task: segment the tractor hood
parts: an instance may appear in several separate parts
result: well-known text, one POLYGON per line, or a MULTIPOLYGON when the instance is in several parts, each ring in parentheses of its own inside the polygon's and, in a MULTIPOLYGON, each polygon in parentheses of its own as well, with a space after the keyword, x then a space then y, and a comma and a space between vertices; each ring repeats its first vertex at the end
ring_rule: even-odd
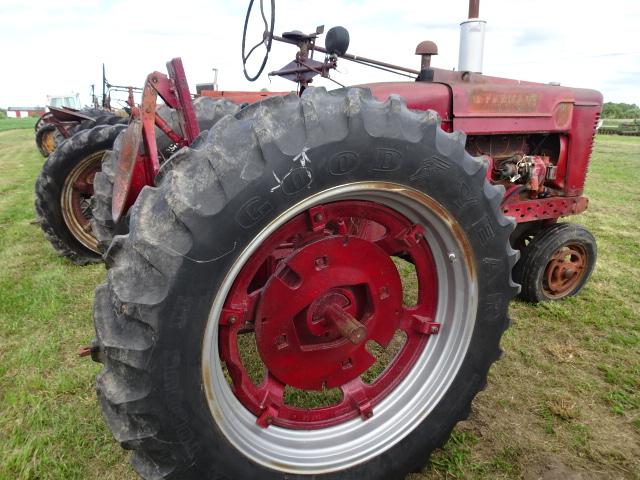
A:
POLYGON ((392 94, 397 94, 404 98, 409 108, 422 110, 433 109, 442 117, 444 130, 461 130, 469 134, 488 134, 522 132, 561 132, 570 130, 575 107, 584 106, 598 107, 602 105, 602 95, 597 91, 530 82, 473 74, 447 71, 435 69, 434 82, 397 82, 366 84, 361 86, 370 89, 376 98, 384 100, 392 94))

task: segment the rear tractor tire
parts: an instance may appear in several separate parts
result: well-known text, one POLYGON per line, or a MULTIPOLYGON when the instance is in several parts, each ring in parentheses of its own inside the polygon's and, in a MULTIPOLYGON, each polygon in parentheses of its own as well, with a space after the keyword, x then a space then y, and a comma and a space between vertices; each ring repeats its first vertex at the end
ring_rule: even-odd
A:
POLYGON ((83 130, 91 129, 97 126, 104 125, 114 125, 121 124, 125 125, 129 122, 129 117, 124 117, 118 116, 111 112, 103 111, 93 117, 93 120, 85 120, 79 123, 75 128, 73 134, 77 133, 83 130))
POLYGON ((570 223, 557 223, 537 231, 521 251, 521 257, 514 269, 513 275, 515 281, 521 284, 520 298, 531 303, 553 300, 560 300, 577 294, 584 286, 588 280, 596 263, 597 253, 597 246, 594 236, 582 226, 570 223))
MULTIPOLYGON (((240 109, 239 105, 226 99, 218 99, 204 96, 196 98, 193 102, 193 108, 201 132, 207 131, 219 120, 227 114, 234 114, 240 109)), ((177 150, 176 146, 160 129, 156 127, 156 140, 159 154, 166 160, 177 150)), ((173 109, 165 105, 158 107, 158 112, 174 131, 180 132, 179 125, 179 114, 173 109)))
MULTIPOLYGON (((93 214, 92 227, 98 242, 98 247, 101 252, 106 252, 115 234, 126 234, 128 230, 127 221, 128 217, 124 216, 116 226, 113 221, 111 206, 113 195, 113 186, 115 178, 116 166, 120 154, 121 142, 124 136, 120 135, 116 140, 113 149, 106 153, 103 158, 101 171, 95 175, 95 194, 92 200, 93 214)), ((199 97, 194 102, 194 108, 201 132, 206 132, 225 115, 234 114, 240 109, 238 105, 225 99, 215 100, 208 97, 199 97)), ((157 144, 160 160, 164 162, 163 171, 170 169, 170 162, 163 161, 163 156, 169 155, 175 149, 170 140, 166 135, 156 128, 157 144)), ((172 128, 177 129, 179 125, 176 112, 168 107, 164 106, 159 108, 159 114, 169 123, 172 128)))
POLYGON ((301 96, 276 97, 221 120, 202 140, 172 156, 172 168, 159 174, 156 188, 144 188, 131 211, 129 234, 115 237, 105 257, 110 267, 107 284, 98 287, 94 305, 96 339, 92 358, 105 364, 96 381, 105 422, 123 447, 133 450, 131 465, 144 479, 399 479, 423 466, 431 452, 445 443, 454 425, 468 415, 473 398, 485 384, 490 366, 500 355, 499 341, 508 324, 507 305, 518 289, 509 276, 518 254, 508 244, 514 224, 500 212, 501 190, 485 182, 486 164, 466 154, 464 134, 444 132, 435 113, 410 111, 398 96, 381 103, 365 89, 309 89, 301 96), (403 286, 399 264, 414 270, 417 289, 403 286))
POLYGON ((101 257, 90 223, 92 216, 91 205, 94 177, 101 167, 102 157, 107 150, 111 149, 117 136, 126 127, 123 125, 105 125, 82 131, 63 141, 45 162, 35 185, 35 207, 38 221, 47 239, 58 253, 80 265, 100 261, 101 257))

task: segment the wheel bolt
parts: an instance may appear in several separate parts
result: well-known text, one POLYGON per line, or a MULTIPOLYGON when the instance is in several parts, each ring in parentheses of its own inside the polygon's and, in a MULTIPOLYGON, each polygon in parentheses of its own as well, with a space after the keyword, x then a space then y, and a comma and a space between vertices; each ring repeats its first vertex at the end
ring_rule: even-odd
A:
POLYGON ((325 219, 322 213, 316 213, 314 216, 314 221, 319 222, 325 219))

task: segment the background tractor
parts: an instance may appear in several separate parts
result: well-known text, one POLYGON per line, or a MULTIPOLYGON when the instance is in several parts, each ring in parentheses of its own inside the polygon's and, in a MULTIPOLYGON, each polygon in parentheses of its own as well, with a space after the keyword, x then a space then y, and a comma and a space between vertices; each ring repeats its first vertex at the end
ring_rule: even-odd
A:
POLYGON ((35 127, 35 141, 39 151, 45 157, 49 157, 62 142, 77 132, 91 128, 98 125, 127 124, 127 119, 116 115, 112 112, 96 109, 86 109, 78 110, 67 106, 60 107, 48 106, 46 111, 37 121, 35 127))
POLYGON ((148 77, 141 105, 108 158, 99 223, 121 234, 105 239, 108 283, 97 288, 94 309, 96 339, 89 352, 103 367, 96 384, 103 415, 118 442, 132 451, 131 464, 143 478, 400 478, 422 467, 433 450, 443 445, 455 424, 468 415, 473 398, 485 384, 490 365, 500 356, 500 337, 508 325, 507 307, 514 294, 532 301, 560 299, 580 291, 596 262, 595 239, 583 228, 557 219, 582 212, 588 206, 583 187, 603 98, 598 92, 481 75, 484 22, 479 20, 478 1, 470 1, 469 19, 462 23, 459 69, 455 72, 431 68, 437 45, 428 41, 418 44, 419 70, 348 54, 349 35, 341 26, 327 31, 324 49, 315 43, 323 28, 307 35, 297 30, 274 36, 274 0, 269 16, 259 2, 265 32, 255 46, 247 47, 246 34, 254 0, 250 1, 243 38, 243 64, 258 48, 267 48, 257 73, 246 77, 255 80, 265 68, 273 39, 298 47, 294 61, 272 73, 297 82, 298 94, 275 95, 220 118, 209 131, 200 131, 179 58, 168 63, 169 76, 156 72, 148 77), (339 60, 350 60, 412 76, 415 81, 371 84, 329 91, 309 87, 315 76, 329 77, 339 60), (183 140, 173 139, 156 114, 157 95, 175 110, 183 140), (181 146, 164 163, 159 160, 154 124, 181 146), (417 285, 417 297, 408 295, 407 276, 417 285))
MULTIPOLYGON (((187 110, 195 115, 196 131, 207 130, 226 114, 235 113, 241 106, 273 94, 262 92, 227 92, 204 90, 194 99, 186 87, 180 100, 170 90, 173 86, 167 86, 160 96, 166 103, 156 106, 157 92, 150 85, 166 75, 156 72, 149 76, 143 88, 112 85, 103 77, 103 106, 110 108, 112 92, 127 92, 127 118, 106 110, 75 111, 69 108, 49 107, 49 111, 40 120, 36 138, 37 142, 44 139, 51 148, 52 153, 44 164, 35 186, 37 217, 45 235, 57 252, 80 265, 101 261, 101 253, 109 244, 114 233, 114 225, 111 214, 111 199, 115 165, 123 138, 117 142, 118 135, 123 132, 127 123, 138 126, 142 125, 142 118, 146 118, 145 132, 152 131, 146 138, 152 138, 153 148, 146 146, 145 155, 155 155, 152 163, 158 166, 172 155, 176 149, 187 145, 195 138, 194 131, 186 131, 184 116, 187 110), (134 103, 134 95, 137 91, 144 94, 143 103, 152 113, 142 112, 134 103), (99 219, 92 223, 95 213, 99 219)), ((138 189, 150 184, 155 173, 143 169, 139 164, 133 177, 140 183, 138 189)), ((176 60, 176 68, 183 72, 181 64, 176 60)))
POLYGON ((35 124, 35 137, 36 145, 43 156, 48 158, 62 141, 69 138, 76 133, 101 125, 127 124, 128 114, 126 110, 114 110, 111 105, 111 92, 125 92, 129 94, 142 89, 134 87, 128 87, 110 84, 107 80, 103 63, 102 72, 102 96, 100 101, 92 84, 92 108, 82 107, 79 94, 56 96, 47 96, 47 106, 46 111, 35 124))

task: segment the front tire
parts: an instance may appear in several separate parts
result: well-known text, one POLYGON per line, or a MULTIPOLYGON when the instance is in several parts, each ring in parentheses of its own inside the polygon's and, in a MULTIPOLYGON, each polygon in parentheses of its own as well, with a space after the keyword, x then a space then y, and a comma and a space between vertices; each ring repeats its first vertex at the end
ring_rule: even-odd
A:
POLYGON ((578 294, 588 280, 596 263, 597 253, 597 246, 594 236, 582 226, 567 222, 554 224, 538 231, 522 250, 522 255, 514 270, 514 280, 522 285, 519 297, 524 300, 533 303, 538 303, 543 301, 560 300, 578 294))
POLYGON ((97 341, 93 357, 105 364, 96 382, 103 415, 118 442, 134 451, 131 464, 143 478, 327 478, 397 479, 424 466, 431 451, 443 445, 455 424, 467 415, 473 398, 485 383, 489 366, 500 356, 499 341, 508 324, 507 305, 517 290, 509 275, 517 256, 508 243, 513 224, 500 213, 501 191, 485 182, 486 165, 464 152, 464 135, 444 133, 434 113, 409 111, 398 96, 381 103, 363 89, 338 90, 308 89, 302 97, 273 98, 218 123, 202 144, 182 150, 172 157, 173 169, 159 176, 157 188, 145 188, 132 209, 129 235, 116 237, 107 254, 109 283, 97 288, 94 312, 97 341), (410 258, 418 281, 417 301, 408 304, 394 258, 410 258), (343 392, 319 407, 316 395, 332 388, 343 392), (396 334, 405 338, 393 356, 377 355, 396 340, 396 334), (261 360, 264 383, 251 378, 261 360), (374 365, 364 345, 374 352, 374 365))

